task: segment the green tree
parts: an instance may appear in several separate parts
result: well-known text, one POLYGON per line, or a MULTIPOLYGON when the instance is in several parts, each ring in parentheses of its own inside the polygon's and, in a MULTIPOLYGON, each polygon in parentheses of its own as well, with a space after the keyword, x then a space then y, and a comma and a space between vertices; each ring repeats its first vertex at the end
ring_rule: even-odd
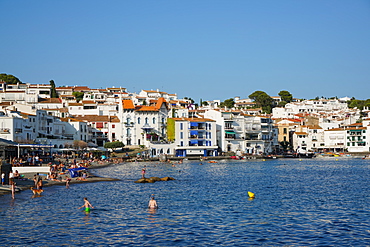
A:
POLYGON ((233 108, 235 104, 235 102, 233 98, 229 98, 231 99, 226 99, 225 101, 221 102, 220 107, 222 107, 233 108))
POLYGON ((71 94, 74 96, 75 96, 77 102, 81 101, 83 98, 84 94, 85 93, 76 91, 71 94))
POLYGON ((268 94, 262 91, 255 91, 255 92, 249 95, 249 98, 253 100, 257 105, 257 106, 261 107, 264 112, 269 114, 272 110, 273 100, 268 94))
POLYGON ((364 107, 370 107, 370 99, 364 100, 358 100, 354 98, 352 98, 348 103, 348 107, 351 108, 355 108, 355 107, 361 110, 363 110, 364 107))
POLYGON ((50 94, 51 99, 52 98, 57 98, 59 97, 57 92, 56 89, 55 83, 52 79, 50 82, 51 87, 50 94))
POLYGON ((113 149, 114 152, 117 148, 123 148, 125 145, 120 141, 115 141, 113 142, 107 142, 104 144, 104 148, 111 149, 113 149))
POLYGON ((289 103, 292 102, 293 98, 293 96, 289 91, 283 90, 278 93, 278 94, 281 98, 281 100, 287 102, 285 103, 289 103))
POLYGON ((1 74, 0 75, 0 81, 3 81, 7 83, 8 84, 18 84, 16 83, 22 84, 22 82, 16 77, 12 75, 8 75, 8 74, 3 73, 1 74))

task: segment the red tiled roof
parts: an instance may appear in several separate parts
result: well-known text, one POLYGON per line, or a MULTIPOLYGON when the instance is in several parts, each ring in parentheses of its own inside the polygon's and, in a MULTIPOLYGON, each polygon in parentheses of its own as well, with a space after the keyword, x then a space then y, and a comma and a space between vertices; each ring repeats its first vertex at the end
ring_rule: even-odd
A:
POLYGON ((123 109, 135 109, 134 104, 133 104, 132 100, 122 100, 123 109))

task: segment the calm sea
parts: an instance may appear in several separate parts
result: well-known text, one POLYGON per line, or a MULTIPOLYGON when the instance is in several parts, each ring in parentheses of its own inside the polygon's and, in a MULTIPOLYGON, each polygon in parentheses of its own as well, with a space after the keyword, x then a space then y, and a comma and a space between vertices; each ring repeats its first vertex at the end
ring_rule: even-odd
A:
POLYGON ((31 191, 25 191, 16 194, 16 200, 11 200, 10 195, 0 196, 0 246, 195 246, 245 246, 249 245, 266 246, 370 246, 370 160, 344 158, 338 159, 301 159, 283 159, 260 161, 221 161, 217 163, 203 163, 187 161, 174 167, 168 164, 152 163, 129 163, 115 165, 94 171, 96 175, 118 178, 122 180, 113 182, 104 182, 73 185, 68 189, 63 186, 46 187, 42 197, 32 198, 31 191), (141 176, 141 169, 145 164, 147 168, 147 176, 174 177, 176 181, 158 182, 151 184, 137 184, 133 182, 141 176), (88 214, 77 208, 83 204, 83 197, 87 197, 95 208, 88 214), (151 193, 155 195, 160 208, 154 211, 146 209, 151 193), (248 191, 254 192, 256 196, 253 200, 248 198, 248 191))

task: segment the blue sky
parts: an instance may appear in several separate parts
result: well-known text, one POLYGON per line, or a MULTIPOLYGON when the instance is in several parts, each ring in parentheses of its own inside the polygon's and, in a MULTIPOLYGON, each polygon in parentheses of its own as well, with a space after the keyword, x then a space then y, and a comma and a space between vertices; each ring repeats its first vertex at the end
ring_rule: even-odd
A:
POLYGON ((317 97, 347 96, 363 99, 370 98, 370 0, 364 0, 229 0, 186 0, 116 1, 40 0, 36 1, 22 0, 0 0, 1 15, 0 72, 15 75, 23 82, 48 84, 53 79, 57 86, 70 85, 85 85, 91 88, 124 87, 130 92, 155 89, 170 93, 176 93, 180 97, 190 97, 196 101, 217 99, 224 100, 238 96, 245 99, 256 90, 264 91, 274 97, 282 90, 288 90, 294 97, 307 99, 317 97))

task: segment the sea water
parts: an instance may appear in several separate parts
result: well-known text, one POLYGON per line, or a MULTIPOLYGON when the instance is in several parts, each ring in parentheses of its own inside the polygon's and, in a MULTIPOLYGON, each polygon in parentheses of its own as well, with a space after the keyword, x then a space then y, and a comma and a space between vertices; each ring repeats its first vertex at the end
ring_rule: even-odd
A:
POLYGON ((245 246, 249 245, 268 246, 365 246, 370 244, 370 160, 344 158, 340 159, 282 159, 259 161, 235 161, 225 160, 214 163, 188 161, 174 165, 156 162, 122 163, 93 171, 96 175, 117 178, 121 181, 73 184, 68 189, 63 186, 45 187, 42 196, 33 197, 31 191, 25 191, 16 194, 16 199, 12 200, 10 195, 0 196, 0 246, 7 246, 203 246, 245 246), (141 170, 145 165, 147 171, 146 176, 164 177, 169 176, 177 180, 142 184, 133 182, 141 177, 141 170), (83 197, 87 197, 94 207, 89 214, 78 208, 84 204, 83 197), (160 208, 154 210, 148 210, 147 205, 153 193, 160 208), (248 198, 248 190, 256 194, 254 199, 248 198))

